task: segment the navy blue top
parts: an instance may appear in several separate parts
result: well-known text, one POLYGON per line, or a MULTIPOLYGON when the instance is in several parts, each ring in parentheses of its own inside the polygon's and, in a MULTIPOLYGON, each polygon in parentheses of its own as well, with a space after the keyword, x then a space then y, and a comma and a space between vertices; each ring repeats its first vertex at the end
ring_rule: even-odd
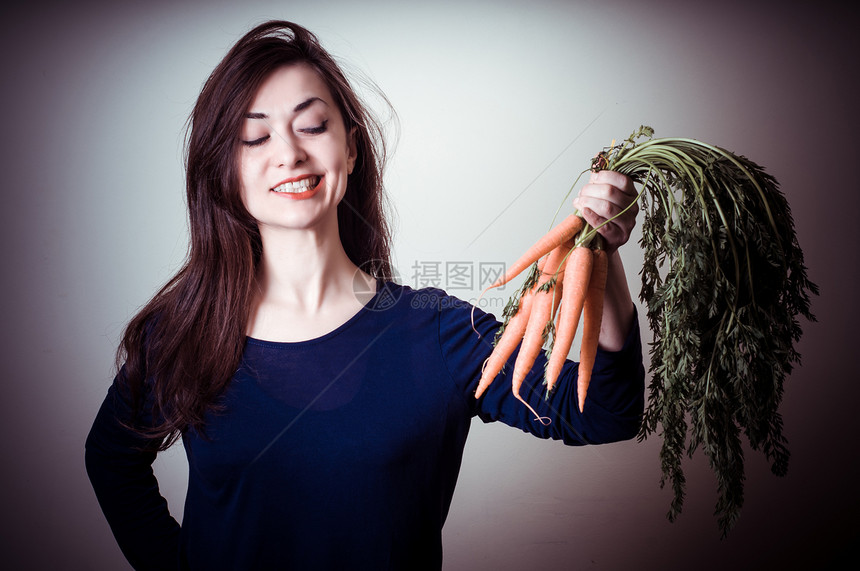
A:
POLYGON ((541 385, 545 359, 541 354, 521 391, 538 413, 553 420, 545 427, 510 393, 509 365, 478 402, 473 394, 499 322, 491 315, 475 311, 476 334, 469 325, 472 306, 437 289, 416 289, 385 282, 366 306, 336 330, 313 340, 284 343, 248 339, 239 369, 222 398, 223 411, 207 418, 205 438, 190 429, 182 437, 191 470, 182 527, 170 516, 150 467, 156 453, 139 451, 140 440, 116 421, 130 418, 119 375, 110 389, 86 442, 87 467, 102 508, 125 555, 137 569, 440 569, 442 560, 441 531, 452 497, 472 416, 503 422, 544 438, 559 439, 570 445, 604 443, 632 438, 637 432, 644 404, 644 373, 638 328, 635 324, 621 352, 599 352, 583 415, 577 409, 575 363, 567 362, 554 395, 545 401, 541 385))

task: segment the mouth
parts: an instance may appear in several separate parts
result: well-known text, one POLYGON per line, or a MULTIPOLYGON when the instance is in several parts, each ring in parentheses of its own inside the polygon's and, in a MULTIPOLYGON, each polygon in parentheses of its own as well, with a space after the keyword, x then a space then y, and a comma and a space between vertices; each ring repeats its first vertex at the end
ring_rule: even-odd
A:
POLYGON ((297 195, 303 194, 316 189, 320 184, 322 180, 322 177, 316 175, 312 175, 301 178, 285 181, 272 188, 271 191, 282 194, 297 195))

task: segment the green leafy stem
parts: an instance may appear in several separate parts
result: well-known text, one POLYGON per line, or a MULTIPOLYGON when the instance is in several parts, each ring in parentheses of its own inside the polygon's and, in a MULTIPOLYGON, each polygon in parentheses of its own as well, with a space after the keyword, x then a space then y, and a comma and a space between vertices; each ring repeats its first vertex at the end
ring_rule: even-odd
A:
MULTIPOLYGON (((776 180, 751 160, 710 144, 686 138, 653 138, 652 128, 643 126, 626 139, 597 153, 587 171, 607 169, 623 173, 642 186, 637 198, 643 215, 641 245, 644 251, 640 300, 647 305, 647 318, 654 337, 650 349, 649 397, 639 435, 641 441, 656 432, 663 436, 660 457, 662 474, 661 487, 670 481, 674 494, 668 516, 673 522, 682 510, 686 483, 681 464, 682 457, 702 448, 717 479, 718 497, 715 513, 723 538, 738 520, 743 503, 744 463, 744 436, 752 450, 764 453, 776 475, 786 474, 789 455, 779 408, 785 379, 801 360, 795 346, 802 333, 798 317, 813 321, 809 298, 819 290, 808 278, 789 206, 776 180)), ((578 240, 589 241, 598 230, 587 225, 578 240)))

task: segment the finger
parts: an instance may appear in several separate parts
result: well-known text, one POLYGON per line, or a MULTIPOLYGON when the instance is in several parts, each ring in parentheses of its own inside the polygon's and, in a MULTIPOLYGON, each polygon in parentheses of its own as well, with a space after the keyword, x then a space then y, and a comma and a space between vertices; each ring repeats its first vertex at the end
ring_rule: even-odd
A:
POLYGON ((605 189, 597 188, 590 191, 581 193, 573 202, 574 207, 580 210, 584 208, 589 208, 598 215, 606 219, 612 218, 618 216, 616 220, 620 225, 632 227, 635 223, 635 219, 638 213, 639 209, 638 203, 631 203, 630 199, 622 202, 617 202, 614 200, 619 200, 616 194, 610 191, 605 191, 605 189))
POLYGON ((589 181, 591 183, 608 185, 614 187, 623 194, 635 197, 637 192, 631 179, 627 176, 617 172, 608 170, 601 170, 603 171, 592 172, 589 181))
POLYGON ((590 225, 598 229, 597 232, 605 239, 605 248, 608 252, 612 252, 628 241, 630 234, 624 227, 612 221, 607 222, 607 218, 600 215, 588 208, 581 210, 581 214, 590 225))
POLYGON ((599 201, 593 202, 587 199, 579 202, 581 212, 588 212, 588 215, 583 214, 583 216, 591 225, 595 227, 600 225, 615 226, 625 231, 632 228, 635 224, 635 217, 627 213, 621 214, 621 209, 617 206, 611 203, 604 201, 599 201))
POLYGON ((587 222, 595 227, 608 223, 600 229, 603 235, 603 228, 606 228, 606 233, 622 236, 625 242, 635 226, 639 208, 638 204, 627 201, 626 205, 618 204, 609 200, 586 194, 581 194, 574 202, 574 206, 582 213, 587 222), (586 209, 590 213, 587 215, 583 214, 586 209))
POLYGON ((631 191, 627 189, 623 189, 611 184, 589 182, 580 189, 579 196, 585 196, 605 200, 624 208, 634 202, 637 196, 635 192, 635 188, 631 191))

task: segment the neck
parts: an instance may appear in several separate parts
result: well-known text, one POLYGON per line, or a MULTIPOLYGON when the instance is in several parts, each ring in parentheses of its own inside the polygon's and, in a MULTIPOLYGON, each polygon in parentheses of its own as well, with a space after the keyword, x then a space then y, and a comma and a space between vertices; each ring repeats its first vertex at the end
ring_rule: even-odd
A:
POLYGON ((357 269, 347 256, 335 228, 335 232, 321 232, 313 230, 287 230, 261 229, 263 253, 257 276, 260 294, 263 299, 289 304, 313 312, 323 304, 327 296, 350 286, 357 269))
POLYGON ((262 339, 290 341, 314 338, 335 328, 361 309, 365 300, 357 292, 375 291, 375 280, 355 266, 346 254, 340 239, 336 221, 330 224, 301 229, 288 229, 261 226, 262 256, 257 273, 258 290, 251 309, 247 331, 250 336, 262 339))

